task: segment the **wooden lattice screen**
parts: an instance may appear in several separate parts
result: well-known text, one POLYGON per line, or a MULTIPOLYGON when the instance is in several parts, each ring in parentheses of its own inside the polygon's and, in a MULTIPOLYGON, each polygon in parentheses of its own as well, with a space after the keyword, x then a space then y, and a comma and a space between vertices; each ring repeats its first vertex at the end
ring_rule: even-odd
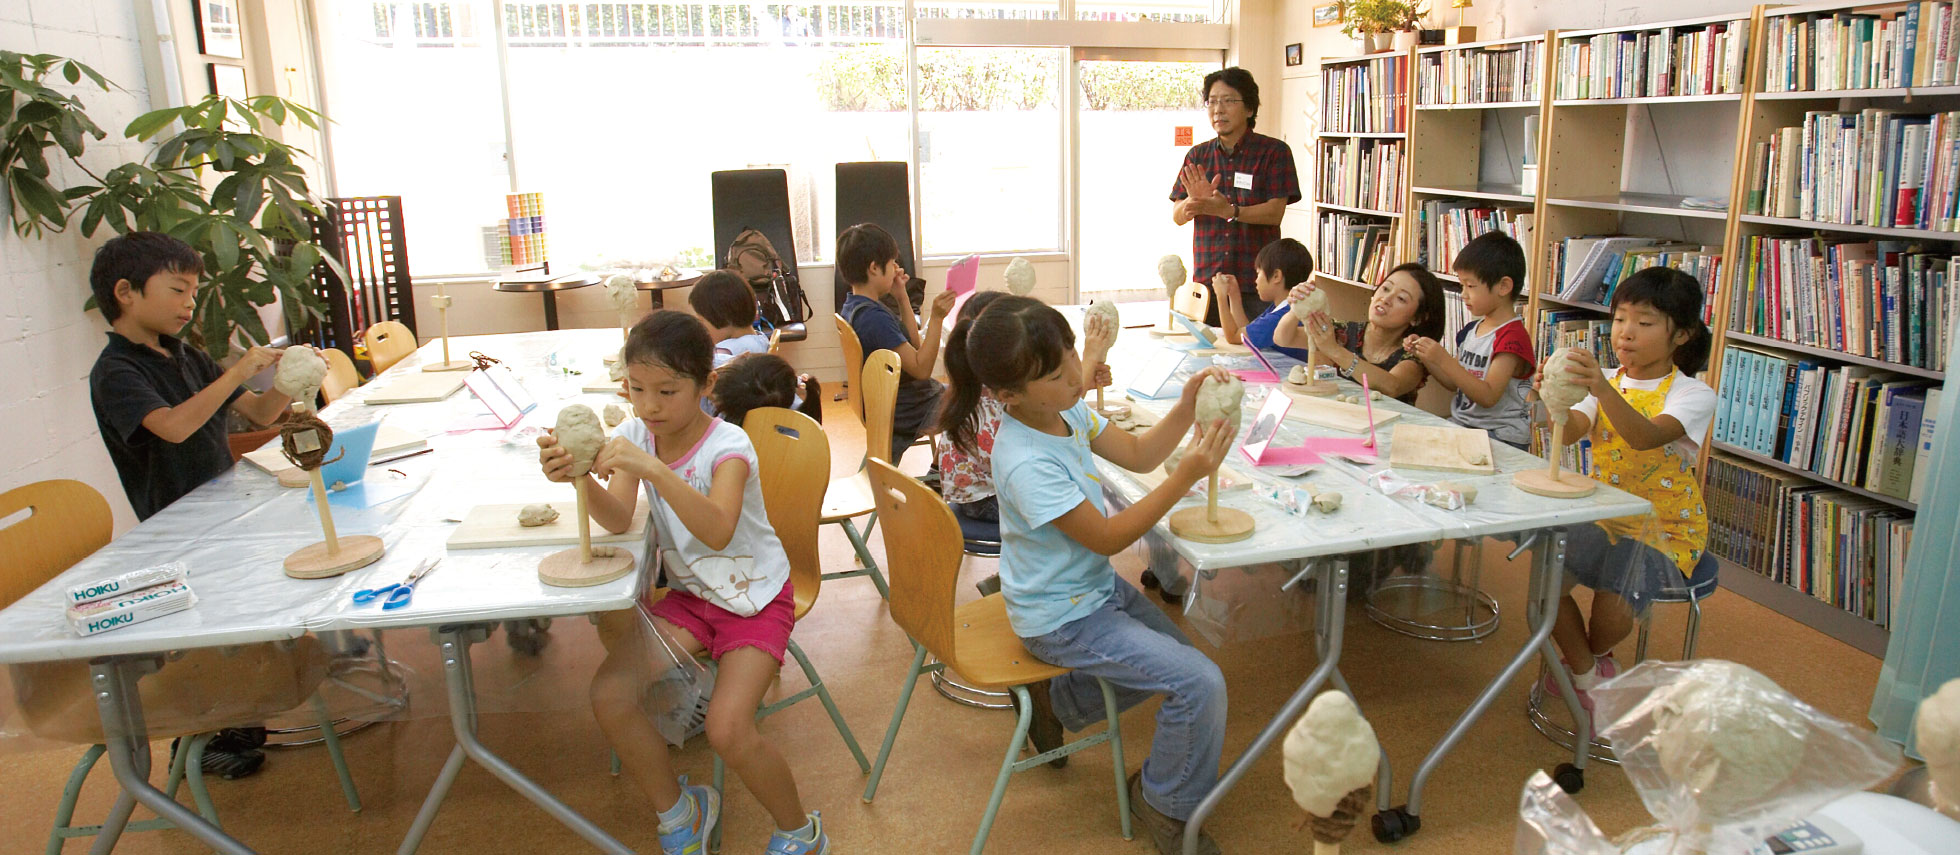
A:
POLYGON ((326 318, 304 332, 300 338, 318 347, 336 347, 352 355, 354 341, 371 325, 382 320, 397 320, 416 331, 405 231, 399 196, 329 199, 328 219, 315 222, 315 240, 341 260, 352 282, 343 282, 323 264, 314 270, 315 293, 327 304, 326 318))

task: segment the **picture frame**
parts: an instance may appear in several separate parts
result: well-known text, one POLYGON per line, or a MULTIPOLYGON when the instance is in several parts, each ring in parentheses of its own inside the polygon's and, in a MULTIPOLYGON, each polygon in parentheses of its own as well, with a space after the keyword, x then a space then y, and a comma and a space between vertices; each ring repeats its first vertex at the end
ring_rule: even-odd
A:
POLYGON ((1289 67, 1299 66, 1303 64, 1303 51, 1301 43, 1293 43, 1285 46, 1285 65, 1289 67))
MULTIPOLYGON (((246 70, 243 66, 219 63, 207 63, 207 80, 211 94, 239 101, 247 100, 250 96, 248 87, 246 70)), ((225 129, 234 132, 246 132, 251 130, 251 126, 245 121, 235 115, 227 115, 224 124, 225 129)))
POLYGON ((238 0, 191 0, 196 24, 199 52, 206 55, 235 59, 243 59, 242 34, 238 0))
POLYGON ((1343 5, 1339 3, 1330 3, 1314 7, 1312 13, 1312 27, 1319 27, 1334 26, 1341 23, 1343 16, 1343 5))

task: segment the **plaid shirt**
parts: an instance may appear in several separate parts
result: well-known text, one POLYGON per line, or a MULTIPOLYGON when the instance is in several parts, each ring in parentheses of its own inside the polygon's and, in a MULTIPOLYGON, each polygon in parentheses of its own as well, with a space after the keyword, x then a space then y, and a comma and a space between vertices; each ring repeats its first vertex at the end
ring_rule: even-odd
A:
MULTIPOLYGON (((1290 146, 1275 138, 1249 131, 1235 151, 1227 152, 1216 138, 1189 148, 1183 163, 1200 165, 1206 176, 1215 180, 1226 198, 1244 208, 1282 197, 1290 204, 1303 198, 1290 146), (1242 173, 1250 176, 1251 188, 1241 188, 1237 176, 1242 173)), ((1254 293, 1256 276, 1254 260, 1260 249, 1281 237, 1279 225, 1257 225, 1202 215, 1194 220, 1192 276, 1195 281, 1208 283, 1215 274, 1228 273, 1237 277, 1243 293, 1254 293)), ((1174 181, 1170 199, 1175 203, 1188 197, 1180 182, 1174 181)))

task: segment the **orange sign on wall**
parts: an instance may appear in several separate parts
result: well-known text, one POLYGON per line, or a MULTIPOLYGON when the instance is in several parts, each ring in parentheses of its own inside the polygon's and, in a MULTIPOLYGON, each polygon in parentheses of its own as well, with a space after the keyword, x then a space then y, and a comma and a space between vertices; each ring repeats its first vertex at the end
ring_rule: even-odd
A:
POLYGON ((1193 126, 1174 126, 1174 146, 1187 147, 1193 144, 1193 126))

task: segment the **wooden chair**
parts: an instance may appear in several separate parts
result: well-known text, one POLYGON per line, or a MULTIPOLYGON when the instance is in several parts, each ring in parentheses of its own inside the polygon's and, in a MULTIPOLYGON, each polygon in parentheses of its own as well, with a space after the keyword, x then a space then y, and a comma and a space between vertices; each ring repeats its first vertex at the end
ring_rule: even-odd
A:
POLYGON ((779 354, 783 337, 783 332, 781 329, 771 330, 768 341, 768 348, 767 353, 773 355, 779 354))
POLYGON ((364 338, 373 374, 377 376, 415 352, 418 346, 415 335, 407 326, 398 321, 383 321, 370 326, 364 338))
POLYGON ((857 419, 862 422, 865 416, 860 379, 864 356, 862 345, 853 328, 841 314, 833 314, 845 368, 845 385, 846 399, 857 419))
MULTIPOLYGON (((852 570, 827 573, 822 578, 829 580, 869 575, 883 596, 888 595, 886 582, 868 548, 867 540, 876 524, 875 508, 864 472, 860 470, 854 474, 832 479, 825 493, 821 513, 821 524, 837 524, 843 529, 859 561, 859 567, 852 570), (859 516, 868 518, 861 530, 851 521, 859 516)), ((834 315, 846 368, 846 395, 856 419, 862 425, 865 415, 862 384, 863 352, 855 332, 841 315, 834 315)), ((888 419, 883 431, 885 447, 889 447, 890 424, 888 419)), ((867 452, 873 431, 866 429, 867 452)))
POLYGON ((1100 680, 1108 729, 1016 762, 1031 725, 1032 708, 1027 685, 1068 674, 1071 670, 1045 663, 1030 655, 1009 625, 1003 597, 997 593, 956 607, 955 594, 962 556, 962 532, 949 507, 933 490, 879 459, 866 463, 878 511, 885 520, 886 557, 892 569, 890 609, 893 618, 912 640, 915 652, 863 798, 872 802, 919 675, 950 666, 975 687, 1010 690, 1019 700, 1018 721, 970 851, 976 855, 982 851, 1011 775, 1103 742, 1110 743, 1120 825, 1125 839, 1133 838, 1117 705, 1112 686, 1100 680), (939 663, 925 665, 927 655, 935 656, 939 663))
POLYGON ((1210 291, 1205 284, 1193 281, 1180 286, 1177 290, 1171 302, 1172 309, 1202 324, 1205 320, 1210 303, 1210 291))
POLYGON ((320 393, 324 403, 331 404, 361 383, 358 371, 351 359, 346 353, 337 348, 322 349, 322 354, 327 364, 328 372, 322 382, 320 393))
MULTIPOLYGON (((315 689, 326 677, 327 659, 318 642, 309 635, 291 647, 261 643, 236 649, 204 648, 187 651, 138 685, 151 737, 187 736, 171 761, 165 793, 174 798, 180 783, 188 780, 193 799, 204 818, 216 826, 219 818, 203 781, 201 758, 214 733, 209 724, 222 717, 224 727, 248 723, 311 700, 323 723, 322 731, 350 809, 359 812, 360 802, 326 709, 315 689)), ((8 607, 111 541, 113 520, 107 501, 89 485, 72 479, 35 482, 0 494, 0 520, 25 510, 29 515, 0 530, 0 553, 9 557, 0 567, 0 608, 8 607)), ((87 661, 36 662, 9 667, 16 704, 30 732, 41 738, 90 746, 74 766, 58 807, 46 851, 59 854, 66 839, 101 834, 103 826, 71 826, 78 796, 92 768, 106 751, 87 661)), ((97 851, 107 851, 122 831, 142 831, 176 827, 163 818, 127 823, 128 813, 120 812, 121 824, 112 813, 109 838, 98 842, 97 851)))
POLYGON ((892 432, 897 393, 902 371, 899 354, 890 350, 877 350, 865 359, 859 377, 863 387, 861 398, 864 410, 863 418, 866 434, 866 452, 868 457, 896 464, 892 447, 892 432))

